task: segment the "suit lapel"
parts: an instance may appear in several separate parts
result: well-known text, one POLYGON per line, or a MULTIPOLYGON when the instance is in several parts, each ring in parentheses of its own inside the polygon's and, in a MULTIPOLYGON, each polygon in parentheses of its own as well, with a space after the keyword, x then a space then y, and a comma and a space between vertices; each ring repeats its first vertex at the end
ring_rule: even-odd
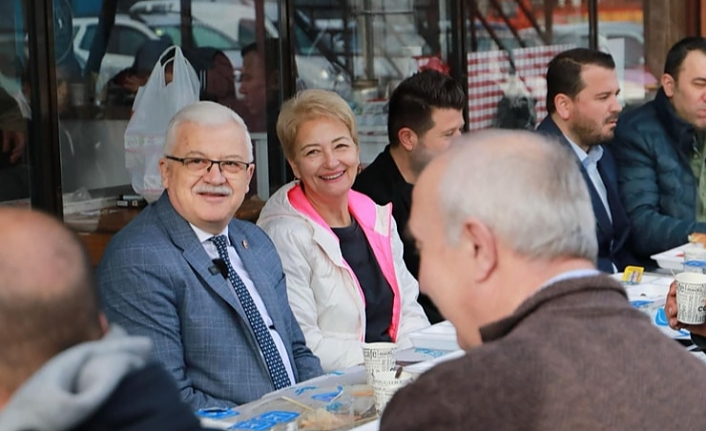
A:
POLYGON ((603 179, 606 189, 608 202, 611 209, 612 219, 612 228, 613 232, 620 232, 620 237, 614 238, 613 245, 613 250, 621 249, 629 234, 629 223, 625 212, 622 206, 617 188, 617 179, 614 175, 615 170, 613 166, 607 166, 609 154, 604 153, 604 156, 598 164, 598 169, 600 174, 603 179))
POLYGON ((156 204, 155 208, 163 224, 168 227, 166 231, 175 245, 181 250, 184 258, 203 281, 204 285, 211 289, 226 302, 247 322, 244 310, 226 281, 219 272, 213 274, 209 269, 214 265, 188 222, 176 212, 169 201, 166 191, 156 204))
POLYGON ((277 308, 275 293, 268 278, 266 271, 270 270, 270 268, 263 267, 263 263, 270 261, 260 256, 256 252, 263 249, 259 244, 250 244, 251 239, 245 230, 240 224, 245 222, 234 221, 229 224, 229 237, 232 245, 238 254, 264 304, 280 335, 282 334, 282 321, 279 319, 281 314, 276 312, 277 308))
POLYGON ((597 224, 598 229, 604 232, 609 238, 612 237, 612 233, 613 227, 605 207, 591 179, 584 166, 580 162, 581 172, 588 188, 597 224))
MULTIPOLYGON (((585 168, 574 152, 570 144, 562 132, 550 116, 547 116, 536 129, 541 133, 558 138, 562 144, 568 147, 575 156, 590 194, 593 209, 597 225, 597 230, 612 239, 613 225, 598 193, 594 186, 592 181, 585 168)), ((609 205, 611 205, 609 200, 609 205)))

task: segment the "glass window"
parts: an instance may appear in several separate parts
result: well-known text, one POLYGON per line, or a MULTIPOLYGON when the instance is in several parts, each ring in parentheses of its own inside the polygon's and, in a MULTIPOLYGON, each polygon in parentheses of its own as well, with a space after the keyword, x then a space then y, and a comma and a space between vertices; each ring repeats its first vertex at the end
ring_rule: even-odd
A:
POLYGON ((238 37, 237 39, 242 46, 246 46, 251 43, 255 42, 255 22, 252 20, 242 19, 239 21, 238 32, 238 37))
POLYGON ((308 88, 318 88, 337 92, 352 105, 358 121, 361 164, 369 164, 387 143, 387 130, 386 102, 392 90, 405 78, 416 72, 420 66, 434 59, 442 68, 446 66, 450 36, 440 30, 450 2, 413 2, 402 0, 393 0, 381 2, 369 1, 354 3, 331 0, 313 3, 305 0, 294 0, 293 25, 297 68, 302 85, 308 88))
MULTIPOLYGON (((241 47, 237 41, 230 38, 224 34, 202 24, 197 24, 193 26, 193 33, 194 41, 197 47, 207 47, 225 50, 241 49, 241 47)), ((176 45, 181 45, 181 28, 177 25, 173 26, 164 26, 153 29, 158 36, 168 36, 176 45)))
POLYGON ((24 15, 19 2, 1 2, 0 7, 0 144, 0 203, 5 204, 13 203, 22 206, 30 206, 30 168, 29 149, 32 141, 33 130, 30 126, 31 121, 29 67, 36 67, 29 64, 26 54, 26 39, 24 15))
MULTIPOLYGON (((476 15, 468 17, 467 23, 474 21, 474 30, 467 33, 469 90, 469 126, 471 130, 492 127, 523 128, 532 129, 547 115, 545 104, 546 83, 544 77, 548 61, 561 51, 574 47, 589 47, 588 0, 556 1, 525 1, 523 9, 517 0, 500 0, 501 11, 489 3, 474 10, 476 15), (521 109, 509 108, 521 105, 521 109)), ((644 61, 642 0, 622 0, 599 2, 598 49, 610 53, 614 58, 625 105, 644 102, 647 87, 656 83, 655 79, 644 70, 644 61)))
MULTIPOLYGON (((124 214, 116 206, 116 198, 124 194, 136 194, 132 184, 144 179, 147 197, 157 198, 162 183, 157 171, 162 146, 157 139, 154 152, 144 152, 144 144, 137 149, 126 145, 125 135, 139 105, 135 103, 139 88, 150 84, 149 77, 155 67, 160 69, 159 57, 173 44, 179 46, 191 40, 182 50, 198 78, 199 99, 215 101, 231 108, 243 117, 252 132, 257 168, 250 190, 264 199, 269 196, 270 188, 277 188, 284 182, 284 175, 269 175, 283 165, 283 156, 272 151, 269 142, 270 107, 279 105, 281 97, 279 90, 280 74, 267 73, 279 70, 279 42, 277 28, 272 19, 264 16, 265 9, 276 22, 280 3, 274 0, 250 2, 212 1, 193 1, 191 5, 191 34, 182 34, 180 2, 93 2, 55 0, 67 6, 70 35, 65 61, 57 61, 57 90, 60 157, 65 220, 79 230, 100 234, 103 242, 128 221, 132 216, 119 216, 109 225, 105 225, 102 214, 124 214), (246 94, 236 86, 236 77, 244 72, 245 65, 240 50, 256 40, 256 23, 265 21, 265 37, 273 42, 274 49, 262 47, 262 51, 274 53, 274 61, 268 60, 252 75, 274 83, 246 94), (94 3, 99 6, 79 10, 78 6, 85 3, 94 3), (102 16, 111 16, 112 26, 102 21, 102 16), (273 88, 272 94, 265 93, 265 88, 273 88)), ((158 105, 170 116, 178 109, 165 100, 158 105)), ((244 206, 248 207, 261 202, 250 195, 244 206)), ((174 79, 168 67, 164 69, 164 80, 174 79)), ((144 136, 160 136, 155 129, 144 136)))
MULTIPOLYGON (((94 38, 95 37, 96 25, 85 25, 85 33, 80 35, 78 30, 74 32, 74 37, 81 37, 81 38, 78 44, 79 48, 86 51, 90 50, 91 45, 94 38)), ((79 25, 74 27, 77 29, 80 29, 79 25)))
MULTIPOLYGON (((138 31, 138 30, 128 27, 122 27, 118 26, 114 29, 118 32, 111 35, 111 40, 115 39, 117 42, 117 49, 114 51, 109 50, 108 52, 123 55, 135 56, 144 42, 148 40, 148 36, 144 33, 138 31)), ((111 46, 110 40, 107 46, 111 46)))
MULTIPOLYGON (((244 72, 244 61, 240 51, 244 45, 255 41, 257 14, 266 9, 274 16, 278 15, 278 2, 272 0, 246 4, 223 1, 193 1, 191 5, 191 35, 182 34, 180 3, 133 2, 109 9, 116 2, 104 2, 99 10, 82 10, 80 16, 72 16, 71 28, 74 39, 71 52, 79 71, 57 68, 57 78, 60 102, 59 116, 61 143, 62 184, 68 206, 73 202, 91 200, 132 192, 132 175, 127 166, 132 164, 131 148, 126 149, 124 135, 131 118, 138 88, 145 85, 161 54, 172 44, 180 46, 187 38, 195 43, 182 50, 199 79, 200 99, 216 101, 230 107, 241 115, 254 133, 261 133, 267 142, 267 103, 252 102, 253 91, 241 91, 236 84, 236 77, 244 72), (109 29, 101 19, 104 14, 114 14, 114 22, 109 29), (108 36, 106 42, 96 44, 96 39, 105 32, 108 36)), ((267 178, 269 169, 276 161, 267 160, 267 144, 259 149, 258 174, 267 178)), ((266 28, 265 35, 278 45, 277 28, 269 18, 263 16, 266 28)), ((268 184, 279 187, 284 179, 262 179, 264 198, 269 194, 268 184)), ((265 78, 267 74, 264 65, 254 76, 265 78)), ((159 176, 152 176, 156 187, 161 187, 159 176)), ((151 172, 156 173, 156 160, 151 160, 151 172)), ((268 67, 278 69, 277 63, 268 60, 268 67)), ((256 181, 250 189, 260 193, 256 181)), ((275 99, 281 98, 275 85, 275 99)), ((267 78, 279 81, 278 74, 267 78)), ((280 50, 276 44, 275 59, 280 50)), ((263 139, 258 135, 256 143, 263 139)))

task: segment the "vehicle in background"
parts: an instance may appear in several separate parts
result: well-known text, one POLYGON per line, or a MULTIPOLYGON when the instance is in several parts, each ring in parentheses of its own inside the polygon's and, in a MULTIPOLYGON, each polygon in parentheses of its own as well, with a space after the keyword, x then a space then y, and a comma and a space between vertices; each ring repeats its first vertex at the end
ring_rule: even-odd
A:
MULTIPOLYGON (((237 42, 241 46, 245 46, 255 41, 255 24, 256 20, 254 6, 251 5, 219 2, 193 1, 191 5, 191 12, 193 19, 206 23, 237 42)), ((150 15, 154 16, 172 14, 180 16, 181 6, 180 0, 142 0, 133 4, 129 10, 131 14, 150 15)), ((277 30, 269 20, 265 20, 265 30, 267 35, 271 37, 277 37, 277 30)))
MULTIPOLYGON (((132 66, 135 56, 142 45, 149 40, 159 40, 159 36, 154 33, 148 26, 125 15, 119 14, 115 18, 115 22, 108 41, 105 54, 102 59, 96 83, 96 95, 100 94, 109 80, 123 70, 132 66)), ((74 54, 82 69, 85 68, 93 41, 95 37, 98 25, 98 17, 82 17, 73 19, 73 40, 74 54)))
MULTIPOLYGON (((193 1, 191 5, 191 12, 194 19, 208 24, 237 43, 241 48, 255 41, 255 10, 253 5, 219 2, 193 1)), ((341 68, 329 61, 314 48, 313 54, 309 55, 296 52, 295 57, 299 80, 304 88, 317 88, 335 91, 346 98, 350 92, 350 76, 341 68)), ((130 7, 130 13, 138 15, 142 17, 174 14, 180 17, 180 0, 140 0, 130 7)), ((278 38, 278 30, 270 19, 264 19, 266 37, 278 38)), ((238 75, 242 64, 242 59, 234 61, 234 66, 238 75)))
MULTIPOLYGON (((237 97, 243 98, 238 91, 239 83, 239 72, 242 67, 242 61, 241 50, 243 46, 240 42, 219 30, 197 19, 192 19, 192 32, 194 48, 213 48, 222 52, 229 60, 234 70, 236 90, 237 97)), ((160 38, 168 37, 174 45, 183 46, 181 30, 181 18, 180 14, 172 12, 166 13, 132 13, 130 17, 143 23, 151 29, 160 38)))

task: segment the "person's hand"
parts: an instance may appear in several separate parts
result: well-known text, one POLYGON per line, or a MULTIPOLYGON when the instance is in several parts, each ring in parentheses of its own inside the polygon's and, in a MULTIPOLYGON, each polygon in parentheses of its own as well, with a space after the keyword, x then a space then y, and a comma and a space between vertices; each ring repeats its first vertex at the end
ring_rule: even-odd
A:
POLYGON ((1 134, 2 136, 2 153, 10 153, 10 158, 9 156, 10 163, 16 163, 20 158, 24 150, 26 139, 24 131, 11 131, 3 130, 1 134))
POLYGON ((132 93, 136 93, 139 87, 145 85, 147 81, 148 77, 143 76, 139 75, 134 75, 130 74, 132 75, 127 75, 123 81, 123 87, 132 93))
POLYGON ((677 320, 677 312, 676 289, 676 281, 673 281, 670 286, 664 309, 667 320, 670 328, 675 330, 684 329, 690 332, 706 337, 706 323, 696 325, 684 324, 677 320))

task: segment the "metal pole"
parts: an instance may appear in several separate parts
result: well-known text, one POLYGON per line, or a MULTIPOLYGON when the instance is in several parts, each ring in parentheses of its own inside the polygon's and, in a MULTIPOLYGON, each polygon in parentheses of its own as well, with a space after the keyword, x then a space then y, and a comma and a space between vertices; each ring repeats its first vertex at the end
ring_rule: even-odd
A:
POLYGON ((363 26, 359 26, 363 43, 363 57, 365 74, 365 78, 369 80, 375 79, 374 60, 374 36, 373 25, 372 4, 372 0, 364 0, 363 4, 364 9, 362 14, 359 17, 359 22, 363 26))
MULTIPOLYGON (((468 98, 468 67, 467 56, 468 48, 466 45, 466 17, 470 17, 471 32, 474 28, 474 14, 469 14, 466 0, 450 0, 447 5, 451 26, 451 51, 448 57, 452 77, 459 83, 464 90, 465 97, 468 98)), ((463 109, 464 119, 468 119, 468 103, 467 99, 463 109)), ((464 130, 469 130, 467 121, 464 126, 464 130)))
POLYGON ((598 0, 588 0, 589 24, 589 47, 594 50, 599 49, 598 36, 598 0))
POLYGON ((52 0, 26 1, 25 20, 27 25, 29 56, 31 60, 29 67, 30 72, 29 76, 31 92, 32 121, 30 139, 28 143, 31 168, 30 180, 31 204, 33 208, 43 210, 54 214, 63 220, 63 212, 57 99, 54 41, 53 8, 52 0))

